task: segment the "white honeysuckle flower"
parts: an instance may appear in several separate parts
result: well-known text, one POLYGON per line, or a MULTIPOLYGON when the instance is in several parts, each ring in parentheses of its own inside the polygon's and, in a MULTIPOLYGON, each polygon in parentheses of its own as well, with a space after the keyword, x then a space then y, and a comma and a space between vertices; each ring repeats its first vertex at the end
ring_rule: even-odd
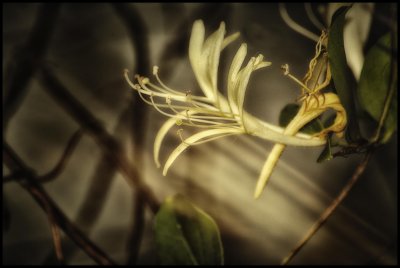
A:
MULTIPOLYGON (((225 23, 221 23, 219 29, 212 34, 205 40, 205 29, 202 20, 196 20, 193 25, 189 48, 189 58, 194 74, 205 96, 193 96, 190 91, 183 92, 175 90, 168 87, 159 79, 157 65, 153 69, 153 74, 157 80, 159 85, 154 84, 147 78, 135 74, 136 84, 129 79, 127 69, 125 73, 125 78, 133 89, 137 91, 140 97, 147 103, 153 106, 156 110, 170 118, 165 122, 156 135, 154 146, 154 158, 156 165, 160 168, 159 154, 162 142, 170 129, 175 125, 196 127, 203 130, 185 139, 182 137, 181 128, 178 132, 182 142, 170 155, 164 166, 163 175, 166 175, 169 168, 179 155, 188 147, 231 135, 249 134, 284 145, 305 146, 320 146, 326 143, 325 135, 313 136, 293 131, 288 131, 278 126, 263 121, 247 113, 243 108, 246 89, 252 72, 271 65, 271 63, 264 60, 261 54, 248 60, 246 67, 241 68, 247 54, 247 44, 242 44, 233 59, 229 70, 227 86, 228 98, 224 97, 217 88, 218 67, 221 51, 238 37, 240 33, 236 33, 225 38, 225 23)), ((299 124, 305 124, 326 110, 330 102, 330 96, 324 105, 312 112, 297 119, 299 124)), ((313 100, 308 102, 312 108, 313 100)), ((263 170, 265 174, 265 165, 263 170)))

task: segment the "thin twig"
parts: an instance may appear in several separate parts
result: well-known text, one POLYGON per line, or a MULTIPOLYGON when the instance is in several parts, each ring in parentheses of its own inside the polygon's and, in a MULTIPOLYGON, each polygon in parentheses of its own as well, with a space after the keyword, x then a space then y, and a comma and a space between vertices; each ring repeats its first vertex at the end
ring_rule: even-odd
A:
POLYGON ((285 257, 281 263, 281 265, 287 265, 291 260, 300 250, 313 236, 327 220, 341 203, 361 176, 366 168, 372 154, 372 149, 365 156, 361 163, 357 167, 351 178, 345 186, 340 193, 333 201, 324 211, 319 218, 304 236, 291 252, 285 257))
POLYGON ((31 190, 31 194, 35 196, 36 198, 40 200, 43 205, 48 218, 51 230, 55 251, 57 258, 60 263, 60 264, 64 264, 64 259, 61 242, 61 237, 57 223, 52 211, 52 210, 47 201, 37 189, 33 188, 31 190))
POLYGON ((66 165, 69 159, 81 138, 83 134, 83 130, 77 130, 71 137, 68 142, 60 159, 56 165, 52 170, 45 174, 38 177, 38 180, 43 183, 43 182, 47 182, 55 178, 62 172, 66 165))
MULTIPOLYGON (((74 133, 68 142, 60 159, 52 170, 47 173, 46 174, 37 176, 38 181, 42 182, 47 182, 55 178, 62 172, 66 165, 75 148, 79 141, 82 136, 83 132, 82 130, 78 130, 78 131, 74 133)), ((25 176, 24 174, 17 170, 17 171, 8 175, 4 177, 3 178, 3 183, 6 183, 12 181, 16 181, 24 178, 25 176)))
POLYGON ((3 142, 3 158, 6 165, 13 171, 18 170, 25 174, 25 179, 20 181, 20 185, 29 192, 39 205, 43 208, 47 215, 52 215, 55 223, 59 227, 81 248, 98 264, 107 265, 112 265, 116 263, 109 257, 72 223, 58 207, 45 190, 37 181, 37 177, 6 142, 3 142))

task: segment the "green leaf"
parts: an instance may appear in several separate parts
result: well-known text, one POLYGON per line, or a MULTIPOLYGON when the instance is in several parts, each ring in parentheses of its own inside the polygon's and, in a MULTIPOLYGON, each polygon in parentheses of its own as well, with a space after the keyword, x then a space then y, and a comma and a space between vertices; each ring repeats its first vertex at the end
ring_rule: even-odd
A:
POLYGON ((332 21, 328 36, 328 57, 333 81, 340 100, 346 111, 348 116, 348 124, 346 130, 346 140, 350 142, 360 140, 360 134, 355 107, 354 98, 354 94, 352 90, 355 86, 352 80, 352 74, 347 64, 346 56, 344 47, 343 30, 345 22, 345 16, 347 12, 352 6, 345 6, 347 7, 342 7, 337 10, 332 17, 332 21))
POLYGON ((167 198, 156 215, 155 220, 155 236, 158 254, 161 264, 166 265, 223 265, 223 250, 219 230, 214 220, 202 210, 191 203, 188 199, 178 193, 177 195, 167 198))
MULTIPOLYGON (((285 127, 286 127, 295 116, 300 108, 298 104, 287 104, 282 110, 279 117, 279 122, 280 126, 285 127)), ((323 126, 320 120, 321 119, 316 118, 308 123, 302 128, 299 131, 311 135, 319 132, 323 130, 323 126)))
MULTIPOLYGON (((376 44, 368 51, 361 74, 358 89, 358 95, 361 105, 375 120, 379 122, 384 106, 385 100, 389 90, 390 85, 391 65, 391 55, 390 51, 391 43, 391 34, 389 33, 380 38, 376 44)), ((386 143, 397 128, 397 91, 396 89, 394 95, 392 98, 387 117, 384 123, 384 132, 382 141, 386 143)), ((397 87, 397 72, 394 72, 396 82, 392 86, 397 87)))
POLYGON ((329 134, 327 138, 327 142, 323 150, 319 156, 317 160, 318 164, 319 163, 333 159, 333 157, 331 147, 331 140, 332 134, 333 133, 329 134))
POLYGON ((336 114, 331 114, 326 118, 324 119, 322 123, 324 128, 328 128, 333 125, 336 118, 336 114))

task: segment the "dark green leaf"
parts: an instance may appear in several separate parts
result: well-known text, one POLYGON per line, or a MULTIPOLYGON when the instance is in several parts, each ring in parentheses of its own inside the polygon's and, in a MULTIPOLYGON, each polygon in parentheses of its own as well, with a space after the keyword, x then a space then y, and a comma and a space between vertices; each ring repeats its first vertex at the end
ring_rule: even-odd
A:
POLYGON ((336 114, 332 114, 328 116, 323 122, 323 126, 324 128, 328 128, 333 125, 334 122, 336 117, 336 114))
MULTIPOLYGON (((391 34, 389 33, 379 39, 377 43, 370 49, 365 59, 364 65, 361 74, 358 89, 358 94, 361 106, 376 120, 379 122, 384 106, 385 100, 389 90, 390 85, 391 65, 391 56, 390 52, 391 42, 391 34)), ((386 120, 384 124, 385 130, 382 141, 386 143, 397 128, 397 90, 395 90, 386 120)), ((394 73, 396 82, 393 86, 397 87, 397 73, 394 73)))
MULTIPOLYGON (((287 104, 282 110, 279 117, 279 122, 280 126, 285 127, 286 127, 295 116, 297 113, 299 109, 299 105, 297 104, 287 104)), ((320 119, 317 118, 306 124, 303 128, 300 129, 300 133, 301 132, 312 135, 319 132, 323 130, 323 126, 320 120, 320 119)))
POLYGON ((323 150, 319 156, 317 160, 318 164, 319 163, 333 159, 333 157, 331 149, 331 139, 332 135, 330 133, 327 138, 327 142, 323 150))
POLYGON ((214 220, 207 214, 199 208, 189 202, 189 200, 180 194, 167 198, 156 215, 155 222, 155 234, 157 249, 161 264, 166 265, 223 265, 223 249, 218 228, 214 220))
POLYGON ((339 8, 332 17, 332 21, 328 37, 328 54, 332 77, 335 87, 342 104, 346 110, 348 118, 348 123, 346 131, 346 139, 350 142, 360 140, 360 135, 355 108, 353 88, 354 88, 351 72, 347 64, 344 46, 343 29, 345 22, 345 16, 347 11, 352 7, 348 6, 339 8))

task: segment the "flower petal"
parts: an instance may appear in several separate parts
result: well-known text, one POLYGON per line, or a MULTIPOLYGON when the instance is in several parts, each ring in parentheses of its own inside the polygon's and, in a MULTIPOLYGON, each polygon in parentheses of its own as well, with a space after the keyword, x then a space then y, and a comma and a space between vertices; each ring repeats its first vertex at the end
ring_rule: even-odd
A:
POLYGON ((204 41, 205 31, 204 25, 202 20, 196 20, 193 24, 190 40, 189 45, 189 57, 191 62, 196 62, 201 56, 202 49, 204 41))
POLYGON ((219 28, 215 33, 214 32, 215 36, 210 36, 211 47, 210 48, 210 54, 208 58, 208 67, 207 65, 208 77, 209 77, 211 81, 211 85, 214 92, 214 96, 217 97, 217 91, 218 93, 217 84, 217 79, 219 62, 222 44, 224 39, 225 31, 225 25, 222 21, 219 28))
POLYGON ((246 67, 239 72, 238 77, 239 83, 237 84, 236 95, 236 103, 239 109, 239 114, 241 119, 243 119, 243 111, 244 99, 246 90, 250 77, 251 73, 252 73, 255 60, 255 58, 251 58, 248 63, 246 67))
MULTIPOLYGON (((337 95, 333 93, 323 93, 325 94, 311 96, 305 101, 303 103, 299 111, 285 129, 283 134, 289 137, 295 134, 305 125, 329 109, 333 109, 337 112, 335 120, 332 126, 321 131, 317 136, 323 137, 331 131, 336 132, 339 137, 343 134, 343 130, 347 123, 347 119, 345 111, 337 95)), ((283 144, 275 144, 266 161, 263 167, 257 183, 254 195, 254 198, 258 198, 261 194, 267 183, 272 173, 277 162, 286 146, 283 144)))
POLYGON ((216 129, 206 130, 195 134, 184 140, 170 155, 166 162, 164 168, 163 173, 164 177, 167 173, 170 167, 179 155, 187 148, 192 144, 197 142, 208 137, 214 137, 219 135, 230 134, 238 134, 242 133, 242 131, 238 129, 228 128, 224 129, 216 129))
POLYGON ((238 78, 238 74, 241 67, 246 56, 247 52, 247 46, 244 42, 238 50, 233 59, 232 62, 228 75, 228 81, 227 85, 228 89, 228 100, 231 107, 233 111, 232 112, 236 114, 240 113, 239 112, 239 108, 237 105, 237 98, 238 78))
POLYGON ((254 194, 254 198, 256 199, 260 196, 268 181, 277 162, 286 146, 287 145, 281 144, 275 144, 268 157, 267 160, 263 166, 257 182, 254 194))
POLYGON ((221 49, 221 51, 231 43, 237 39, 240 35, 240 33, 238 32, 236 33, 235 33, 226 37, 223 41, 221 49))
POLYGON ((153 153, 154 160, 158 169, 161 165, 159 159, 159 154, 162 142, 165 137, 170 129, 176 124, 176 120, 178 120, 174 118, 170 118, 164 123, 157 133, 154 144, 153 153))
POLYGON ((198 20, 194 22, 190 39, 189 48, 189 58, 193 71, 198 82, 205 96, 211 100, 215 100, 214 92, 209 81, 207 81, 207 76, 205 75, 207 60, 205 57, 205 53, 203 53, 205 30, 204 25, 202 20, 198 20))

